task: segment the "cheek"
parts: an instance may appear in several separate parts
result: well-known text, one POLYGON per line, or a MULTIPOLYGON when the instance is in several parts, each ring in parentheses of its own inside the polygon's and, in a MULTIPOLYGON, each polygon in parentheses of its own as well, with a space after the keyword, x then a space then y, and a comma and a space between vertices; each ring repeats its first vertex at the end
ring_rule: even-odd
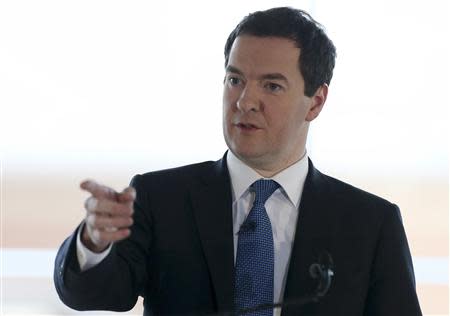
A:
POLYGON ((229 93, 227 89, 226 88, 225 86, 223 89, 222 99, 224 107, 225 107, 225 104, 227 104, 229 99, 229 93))
POLYGON ((223 105, 223 117, 224 121, 230 119, 234 110, 234 104, 235 104, 232 93, 228 90, 229 89, 224 88, 223 97, 223 101, 222 99, 223 105))
POLYGON ((229 133, 229 126, 232 119, 232 104, 230 101, 230 97, 228 92, 224 88, 223 96, 222 113, 222 117, 223 131, 226 137, 229 133))
POLYGON ((303 124, 306 113, 306 111, 300 107, 295 109, 290 108, 280 109, 277 111, 270 112, 266 114, 266 120, 268 124, 271 128, 271 141, 280 142, 288 141, 292 138, 296 137, 300 130, 303 124))

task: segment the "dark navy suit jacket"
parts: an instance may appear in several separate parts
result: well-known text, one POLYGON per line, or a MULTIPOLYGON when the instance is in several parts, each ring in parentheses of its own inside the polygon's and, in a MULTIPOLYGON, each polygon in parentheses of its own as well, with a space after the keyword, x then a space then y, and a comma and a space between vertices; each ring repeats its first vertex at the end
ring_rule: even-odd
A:
MULTIPOLYGON (((225 158, 215 162, 208 162, 135 176, 132 181, 137 193, 132 234, 128 239, 114 244, 111 253, 98 265, 84 272, 80 272, 76 254, 76 231, 61 245, 55 262, 54 281, 61 300, 70 307, 79 310, 106 310, 123 311, 131 309, 139 296, 144 296, 144 315, 187 314, 203 314, 233 310, 234 265, 231 185, 225 158)), ((299 215, 287 277, 284 299, 298 298, 313 292, 317 282, 310 277, 309 268, 325 250, 332 255, 334 263, 334 276, 328 294, 318 303, 283 308, 282 315, 403 316, 421 315, 415 288, 414 273, 409 249, 398 207, 392 203, 320 173, 309 160, 309 168, 299 209, 299 215)))

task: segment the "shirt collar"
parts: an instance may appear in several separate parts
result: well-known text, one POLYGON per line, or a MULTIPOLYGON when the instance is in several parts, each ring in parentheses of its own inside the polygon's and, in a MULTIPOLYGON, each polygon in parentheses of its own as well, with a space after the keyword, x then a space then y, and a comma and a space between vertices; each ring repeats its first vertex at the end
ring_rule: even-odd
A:
MULTIPOLYGON (((305 155, 297 162, 275 175, 270 179, 274 180, 280 184, 283 190, 293 205, 297 208, 299 207, 300 199, 303 189, 304 184, 308 171, 308 160, 305 152, 305 155)), ((239 159, 229 150, 227 154, 227 164, 231 180, 233 195, 233 202, 242 197, 252 183, 259 179, 264 178, 254 170, 239 159)))

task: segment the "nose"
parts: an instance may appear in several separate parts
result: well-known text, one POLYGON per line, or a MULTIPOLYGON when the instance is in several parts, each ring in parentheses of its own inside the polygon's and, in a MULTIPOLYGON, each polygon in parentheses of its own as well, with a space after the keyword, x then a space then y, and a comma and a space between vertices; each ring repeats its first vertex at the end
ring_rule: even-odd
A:
POLYGON ((242 111, 245 112, 254 111, 258 111, 260 108, 260 104, 258 95, 257 91, 257 87, 253 87, 249 85, 246 85, 244 89, 242 91, 237 102, 237 108, 242 111))

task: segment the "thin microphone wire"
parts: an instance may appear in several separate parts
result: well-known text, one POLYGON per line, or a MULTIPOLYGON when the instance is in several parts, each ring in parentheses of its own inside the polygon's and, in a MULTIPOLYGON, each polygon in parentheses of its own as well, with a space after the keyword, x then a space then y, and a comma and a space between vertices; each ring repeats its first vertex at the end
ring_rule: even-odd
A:
POLYGON ((243 315, 267 309, 271 309, 290 306, 299 306, 311 303, 317 303, 320 299, 326 295, 331 285, 332 277, 334 276, 333 265, 333 261, 331 255, 327 252, 325 252, 320 255, 319 260, 320 263, 313 263, 310 267, 310 275, 315 279, 319 279, 317 287, 314 294, 287 300, 276 303, 267 303, 231 312, 227 312, 207 314, 211 316, 230 316, 243 315))
POLYGON ((285 307, 295 305, 304 305, 311 302, 318 302, 321 296, 317 295, 318 294, 313 294, 313 295, 302 297, 301 298, 288 300, 276 303, 269 303, 263 304, 248 308, 237 311, 237 315, 243 315, 267 309, 271 309, 285 307))

